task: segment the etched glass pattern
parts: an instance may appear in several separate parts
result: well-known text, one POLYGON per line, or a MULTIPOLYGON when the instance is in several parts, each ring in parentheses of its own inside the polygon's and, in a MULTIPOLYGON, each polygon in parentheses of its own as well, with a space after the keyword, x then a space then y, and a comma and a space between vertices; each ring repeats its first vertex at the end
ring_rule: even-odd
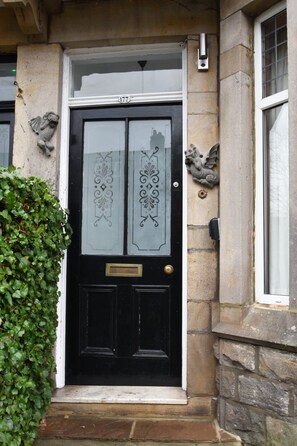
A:
POLYGON ((10 129, 10 125, 8 124, 0 124, 0 165, 3 166, 7 167, 9 163, 9 145, 10 129))
POLYGON ((94 122, 85 122, 84 127, 84 147, 83 170, 83 190, 82 245, 82 254, 95 254, 99 255, 108 254, 123 254, 124 198, 124 170, 125 148, 125 121, 98 121, 94 122))
POLYGON ((130 122, 129 129, 129 176, 128 199, 128 243, 127 250, 129 255, 170 255, 170 229, 171 197, 170 193, 171 177, 171 120, 140 120, 130 122))

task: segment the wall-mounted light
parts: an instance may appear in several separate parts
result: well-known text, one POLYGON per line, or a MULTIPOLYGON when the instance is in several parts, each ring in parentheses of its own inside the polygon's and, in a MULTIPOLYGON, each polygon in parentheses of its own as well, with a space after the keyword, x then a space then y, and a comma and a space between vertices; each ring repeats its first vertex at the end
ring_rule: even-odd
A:
POLYGON ((208 54, 207 39, 207 35, 204 33, 200 33, 199 38, 198 60, 198 70, 201 71, 207 71, 208 69, 208 54))

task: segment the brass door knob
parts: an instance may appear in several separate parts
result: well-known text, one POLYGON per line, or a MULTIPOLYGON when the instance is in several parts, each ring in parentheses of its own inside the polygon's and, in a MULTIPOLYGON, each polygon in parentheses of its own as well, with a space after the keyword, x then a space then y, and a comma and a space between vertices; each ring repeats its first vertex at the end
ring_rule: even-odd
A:
POLYGON ((167 275, 171 275, 174 271, 174 267, 171 265, 166 265, 164 268, 164 273, 167 275))

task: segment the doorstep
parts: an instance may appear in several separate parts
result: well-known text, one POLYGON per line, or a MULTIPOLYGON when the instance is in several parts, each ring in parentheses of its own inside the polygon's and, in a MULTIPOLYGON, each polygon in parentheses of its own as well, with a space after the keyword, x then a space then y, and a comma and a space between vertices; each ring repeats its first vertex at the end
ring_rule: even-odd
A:
POLYGON ((177 444, 185 446, 219 444, 226 446, 241 446, 240 438, 230 434, 220 428, 215 420, 164 419, 115 418, 81 417, 59 416, 61 417, 49 417, 41 423, 39 436, 33 446, 85 446, 106 445, 120 446, 125 442, 128 446, 151 445, 162 443, 166 443, 173 446, 177 444))
POLYGON ((121 386, 78 386, 70 385, 54 391, 52 398, 52 403, 80 403, 131 404, 163 404, 182 405, 188 403, 186 392, 180 388, 170 387, 121 386))

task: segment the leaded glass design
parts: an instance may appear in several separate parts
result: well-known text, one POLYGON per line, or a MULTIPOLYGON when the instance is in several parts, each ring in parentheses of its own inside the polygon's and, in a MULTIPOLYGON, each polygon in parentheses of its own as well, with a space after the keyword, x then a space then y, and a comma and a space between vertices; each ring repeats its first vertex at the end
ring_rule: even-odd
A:
POLYGON ((123 254, 124 230, 124 175, 125 153, 125 121, 97 121, 95 122, 85 122, 84 127, 84 147, 83 170, 83 199, 82 236, 82 254, 123 254))
POLYGON ((170 229, 171 197, 170 193, 171 177, 171 125, 170 120, 142 120, 130 122, 129 131, 129 177, 128 200, 128 254, 133 255, 170 255, 170 229))
POLYGON ((263 88, 263 97, 269 96, 284 90, 288 88, 288 65, 287 42, 287 19, 286 10, 285 10, 274 16, 262 23, 262 66, 263 88))

